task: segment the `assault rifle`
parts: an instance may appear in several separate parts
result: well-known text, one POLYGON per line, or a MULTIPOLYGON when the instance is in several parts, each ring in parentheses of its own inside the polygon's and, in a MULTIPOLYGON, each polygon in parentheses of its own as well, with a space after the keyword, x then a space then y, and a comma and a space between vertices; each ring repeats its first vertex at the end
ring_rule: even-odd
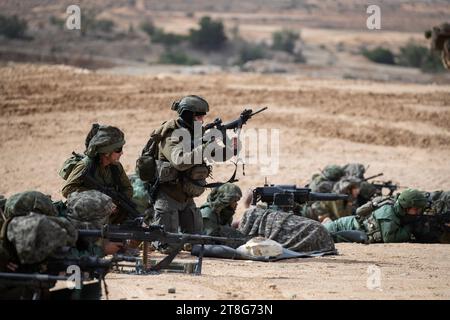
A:
MULTIPOLYGON (((117 255, 109 259, 92 256, 86 256, 79 258, 53 258, 49 259, 45 262, 46 274, 35 272, 34 268, 26 266, 18 269, 19 272, 0 272, 0 286, 7 289, 5 289, 8 296, 8 289, 21 287, 24 290, 15 291, 11 299, 29 299, 34 300, 59 298, 72 299, 82 299, 86 298, 85 286, 84 282, 97 279, 99 285, 101 280, 104 282, 104 277, 114 264, 119 261, 131 261, 127 256, 117 255), (49 292, 50 289, 54 287, 57 281, 73 281, 81 287, 66 290, 64 289, 49 292), (68 267, 78 266, 80 272, 78 280, 71 272, 78 272, 68 267)), ((101 292, 95 293, 96 299, 100 298, 101 292)), ((105 283, 106 296, 108 294, 105 283)))
POLYGON ((205 132, 210 129, 215 128, 221 132, 222 137, 223 141, 226 141, 226 130, 235 130, 241 129, 244 124, 255 115, 266 110, 269 107, 264 107, 255 112, 252 111, 252 109, 245 109, 241 112, 240 117, 224 124, 221 118, 216 118, 212 123, 206 124, 203 128, 205 132))
POLYGON ((445 234, 450 235, 450 211, 446 211, 448 212, 431 214, 426 212, 423 214, 418 216, 413 224, 413 233, 417 242, 428 243, 448 243, 448 239, 444 240, 445 234))
POLYGON ((137 218, 143 215, 136 209, 136 205, 122 193, 117 191, 112 188, 105 187, 99 183, 91 176, 89 172, 82 177, 88 183, 93 185, 95 189, 111 197, 114 202, 118 208, 122 211, 127 213, 128 218, 132 219, 137 218))
POLYGON ((253 195, 252 204, 255 205, 259 201, 267 203, 269 205, 273 204, 275 195, 278 194, 282 194, 291 193, 293 196, 294 202, 298 204, 302 204, 306 203, 310 201, 324 201, 347 200, 349 195, 345 195, 330 193, 321 193, 311 192, 311 189, 307 188, 299 188, 295 185, 270 185, 266 184, 262 187, 258 187, 253 190, 253 195))
POLYGON ((391 180, 387 181, 377 181, 371 182, 372 186, 374 186, 377 190, 377 194, 379 195, 383 195, 382 191, 384 190, 382 189, 388 189, 389 191, 388 195, 391 196, 392 196, 395 191, 401 186, 394 184, 393 184, 391 180))
POLYGON ((146 242, 150 242, 157 241, 171 245, 171 252, 165 258, 155 265, 150 267, 147 266, 146 255, 144 251, 144 267, 145 271, 158 271, 162 269, 167 268, 176 256, 184 247, 187 243, 193 245, 198 244, 202 247, 197 266, 196 274, 201 274, 201 272, 204 244, 213 244, 240 245, 244 244, 247 240, 242 238, 234 238, 218 237, 202 235, 181 233, 173 233, 164 231, 163 226, 153 225, 146 227, 142 227, 142 217, 121 225, 107 225, 101 230, 79 230, 79 237, 101 237, 116 242, 120 242, 128 240, 134 240, 146 242))

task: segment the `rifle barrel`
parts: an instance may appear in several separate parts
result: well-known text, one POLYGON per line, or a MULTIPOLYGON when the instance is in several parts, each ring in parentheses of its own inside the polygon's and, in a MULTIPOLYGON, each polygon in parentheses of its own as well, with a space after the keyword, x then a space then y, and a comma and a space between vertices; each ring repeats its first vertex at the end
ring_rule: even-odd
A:
POLYGON ((380 173, 366 178, 362 181, 367 181, 378 177, 383 175, 383 173, 380 173))
POLYGON ((127 228, 113 227, 110 231, 108 227, 104 230, 78 230, 79 237, 104 237, 112 239, 123 240, 153 241, 159 239, 159 240, 174 243, 188 242, 199 243, 215 242, 226 243, 245 243, 247 239, 239 238, 231 238, 210 236, 195 234, 177 233, 165 232, 157 228, 146 228, 142 227, 132 228, 127 228))
POLYGON ((264 110, 268 109, 268 107, 264 107, 259 110, 251 114, 250 116, 252 116, 264 111, 264 110))
POLYGON ((16 280, 25 280, 46 281, 56 281, 60 280, 64 281, 69 279, 65 276, 58 276, 45 274, 33 273, 28 274, 26 273, 16 273, 0 272, 0 282, 2 280, 1 279, 16 280))
POLYGON ((325 193, 321 193, 311 192, 309 195, 309 201, 331 201, 342 200, 346 200, 348 199, 348 195, 341 194, 325 193))

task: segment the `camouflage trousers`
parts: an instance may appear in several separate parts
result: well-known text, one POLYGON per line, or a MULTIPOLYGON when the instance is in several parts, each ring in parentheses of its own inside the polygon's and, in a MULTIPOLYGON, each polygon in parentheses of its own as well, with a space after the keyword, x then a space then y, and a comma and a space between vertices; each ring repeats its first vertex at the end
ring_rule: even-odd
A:
POLYGON ((172 232, 180 232, 193 234, 196 233, 201 233, 203 229, 202 217, 192 198, 184 202, 179 202, 169 196, 160 190, 154 205, 154 213, 153 224, 164 225, 165 231, 172 232))

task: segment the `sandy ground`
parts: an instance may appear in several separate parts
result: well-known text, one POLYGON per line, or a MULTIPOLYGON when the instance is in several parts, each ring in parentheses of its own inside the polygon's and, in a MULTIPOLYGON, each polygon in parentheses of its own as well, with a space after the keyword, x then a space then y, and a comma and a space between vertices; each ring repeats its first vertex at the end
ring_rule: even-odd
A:
MULTIPOLYGON (((62 182, 57 173, 62 163, 73 150, 82 152, 85 135, 93 122, 115 125, 123 129, 127 140, 122 161, 127 172, 133 173, 135 161, 150 133, 159 123, 174 116, 170 109, 171 101, 184 95, 194 93, 204 96, 211 104, 210 121, 219 115, 225 120, 231 120, 245 107, 269 106, 269 110, 252 119, 247 126, 248 130, 262 128, 280 131, 278 167, 275 160, 273 176, 262 172, 260 164, 246 164, 244 177, 239 170, 239 184, 243 189, 263 184, 265 176, 272 183, 304 185, 314 172, 330 163, 360 162, 369 165, 368 175, 384 172, 386 179, 423 190, 450 189, 450 90, 449 86, 367 82, 351 80, 318 80, 295 75, 285 76, 247 74, 178 75, 161 73, 144 76, 107 75, 69 67, 8 64, 0 66, 0 193, 9 195, 29 189, 37 189, 59 199, 62 182)), ((205 259, 203 276, 168 274, 152 276, 109 275, 110 299, 127 299, 312 299, 340 298, 361 299, 450 299, 450 259, 448 245, 391 244, 370 246, 338 244, 339 256, 291 260, 286 262, 266 263, 205 259), (381 267, 381 290, 367 289, 368 266, 381 267), (176 294, 167 294, 169 287, 176 287, 176 294)), ((216 180, 224 180, 230 176, 233 165, 220 165, 213 171, 216 180)), ((197 202, 199 206, 206 197, 202 196, 197 202)))
POLYGON ((390 244, 370 245, 348 244, 338 244, 339 255, 311 258, 286 260, 271 263, 205 258, 201 276, 171 273, 141 276, 112 273, 107 276, 110 299, 192 299, 197 300, 208 299, 212 300, 225 299, 285 299, 294 300, 317 299, 450 299, 450 285, 449 270, 450 252, 447 245, 390 244), (169 288, 175 288, 175 293, 168 293, 169 288), (381 277, 376 280, 377 273, 381 277))

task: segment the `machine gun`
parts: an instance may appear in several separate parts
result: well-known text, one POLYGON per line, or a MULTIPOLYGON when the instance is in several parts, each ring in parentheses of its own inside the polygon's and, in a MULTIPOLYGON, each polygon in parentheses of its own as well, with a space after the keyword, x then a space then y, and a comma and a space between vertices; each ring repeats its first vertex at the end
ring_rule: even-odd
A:
POLYGON ((253 190, 253 195, 252 204, 255 205, 259 201, 266 203, 270 205, 274 203, 274 199, 276 194, 292 194, 294 202, 298 204, 302 204, 306 203, 310 201, 324 201, 347 200, 349 195, 345 195, 330 193, 321 193, 311 192, 311 189, 307 188, 299 188, 295 185, 270 185, 266 184, 262 187, 258 187, 253 190))
MULTIPOLYGON (((50 258, 45 263, 45 273, 39 273, 34 266, 25 266, 18 269, 18 272, 0 272, 0 286, 5 290, 5 295, 8 296, 8 291, 12 289, 12 299, 28 299, 35 300, 60 298, 71 299, 85 299, 86 295, 84 282, 98 279, 97 283, 101 291, 101 287, 100 282, 103 281, 106 293, 108 295, 106 284, 103 279, 113 265, 119 261, 129 261, 126 256, 116 255, 112 258, 107 259, 94 256, 84 256, 80 258, 50 258), (57 281, 75 281, 75 285, 80 285, 72 289, 61 289, 50 292, 49 290, 54 287, 57 281), (77 280, 77 275, 72 273, 77 271, 69 268, 78 267, 80 272, 77 280)), ((101 292, 96 293, 96 299, 100 297, 101 292)))
POLYGON ((147 242, 158 241, 174 246, 168 255, 154 266, 148 267, 147 255, 144 251, 144 271, 158 271, 162 269, 167 268, 176 256, 184 247, 187 243, 193 245, 198 244, 202 247, 201 251, 195 272, 198 276, 201 272, 204 245, 208 244, 243 245, 248 239, 238 238, 230 238, 191 234, 181 233, 173 233, 164 231, 163 226, 153 225, 146 227, 142 226, 142 218, 120 225, 107 225, 101 230, 79 230, 79 237, 89 237, 104 238, 111 241, 120 242, 128 240, 144 241, 144 249, 147 242))
POLYGON ((4 292, 2 292, 3 298, 39 300, 47 297, 49 289, 53 288, 57 281, 65 281, 69 280, 69 276, 50 275, 48 274, 32 273, 1 272, 0 273, 0 286, 3 288, 4 292), (10 289, 16 291, 11 294, 7 291, 10 289), (20 286, 24 290, 17 290, 20 286))

